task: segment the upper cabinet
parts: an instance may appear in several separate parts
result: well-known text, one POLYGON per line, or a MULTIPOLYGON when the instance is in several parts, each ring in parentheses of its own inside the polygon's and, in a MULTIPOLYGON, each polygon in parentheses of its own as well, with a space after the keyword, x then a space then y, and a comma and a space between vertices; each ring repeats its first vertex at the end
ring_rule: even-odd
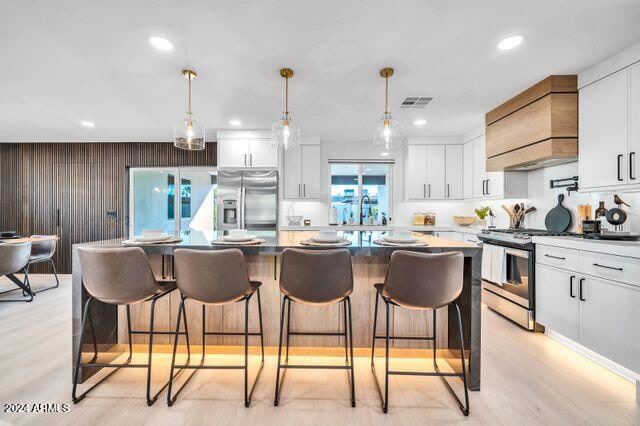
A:
POLYGON ((463 166, 461 171, 462 175, 463 183, 463 199, 469 199, 473 197, 473 172, 472 174, 473 166, 473 144, 470 142, 463 144, 463 166))
POLYGON ((271 144, 270 131, 246 131, 224 130, 217 133, 217 164, 218 168, 278 168, 278 149, 271 144))
POLYGON ((462 145, 425 145, 409 144, 405 150, 405 199, 410 200, 431 200, 462 199, 462 145))
POLYGON ((522 171, 502 172, 488 172, 486 169, 486 148, 485 135, 480 135, 465 143, 468 152, 471 152, 471 168, 470 170, 465 167, 464 173, 471 176, 470 188, 466 190, 471 193, 473 198, 478 199, 521 198, 526 198, 528 194, 528 180, 527 173, 522 171))
POLYGON ((579 74, 579 149, 579 187, 582 192, 623 190, 630 191, 640 190, 640 179, 638 173, 640 146, 640 44, 637 44, 579 74))
POLYGON ((578 154, 578 100, 576 75, 551 76, 522 92, 486 114, 486 170, 491 171, 527 170, 574 161, 578 154))
POLYGON ((579 166, 579 186, 581 190, 614 186, 626 184, 629 178, 627 171, 628 143, 628 97, 629 91, 628 84, 629 74, 627 69, 623 69, 580 90, 580 143, 579 166))
POLYGON ((284 151, 283 160, 283 195, 285 199, 320 199, 321 169, 321 153, 319 139, 305 140, 303 138, 303 143, 295 149, 289 149, 284 151))

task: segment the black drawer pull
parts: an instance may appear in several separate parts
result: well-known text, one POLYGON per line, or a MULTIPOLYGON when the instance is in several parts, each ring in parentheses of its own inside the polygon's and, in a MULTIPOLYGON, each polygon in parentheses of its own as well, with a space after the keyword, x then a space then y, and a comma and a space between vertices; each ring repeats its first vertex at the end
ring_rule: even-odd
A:
POLYGON ((573 290, 574 278, 575 280, 576 276, 570 276, 570 296, 571 298, 575 298, 575 294, 574 294, 573 290))
POLYGON ((634 174, 635 172, 635 167, 634 169, 635 164, 634 159, 636 153, 634 152, 630 152, 629 155, 629 179, 631 180, 635 180, 636 178, 634 174))
POLYGON ((560 260, 566 260, 566 258, 564 257, 557 256, 546 254, 545 253, 545 257, 547 257, 560 260))
POLYGON ((617 177, 618 181, 623 181, 623 179, 621 175, 621 162, 623 158, 623 154, 619 154, 617 157, 617 177))
POLYGON ((593 266, 609 269, 613 270, 622 271, 623 271, 623 268, 621 267, 615 267, 604 265, 599 264, 597 263, 593 263, 593 266))
POLYGON ((583 284, 585 280, 584 278, 581 278, 579 282, 579 300, 581 301, 585 301, 587 300, 583 298, 583 284))

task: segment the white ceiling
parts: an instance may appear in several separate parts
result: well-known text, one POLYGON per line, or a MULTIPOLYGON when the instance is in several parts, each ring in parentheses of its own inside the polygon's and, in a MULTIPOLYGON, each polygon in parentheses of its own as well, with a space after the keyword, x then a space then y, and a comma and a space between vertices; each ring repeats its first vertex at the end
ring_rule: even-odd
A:
POLYGON ((549 74, 576 73, 640 40, 640 0, 587 0, 539 1, 507 0, 321 1, 234 0, 225 2, 172 0, 154 1, 112 0, 107 1, 67 0, 3 0, 0 4, 0 141, 170 141, 173 123, 183 116, 186 105, 186 83, 179 70, 192 66, 201 75, 194 85, 194 113, 207 128, 209 140, 215 138, 215 129, 228 128, 230 118, 242 119, 243 128, 269 128, 282 111, 283 83, 277 71, 285 65, 297 72, 291 83, 290 107, 305 134, 332 141, 369 140, 374 123, 383 111, 384 85, 377 71, 383 66, 393 66, 397 71, 391 82, 392 111, 402 122, 406 136, 460 135, 483 123, 483 113, 549 74), (414 94, 437 97, 425 110, 399 110, 401 99, 414 94), (525 39, 521 46, 510 52, 497 51, 496 45, 502 38, 521 33, 525 39), (151 35, 164 35, 176 45, 172 52, 155 51, 146 40, 151 35), (420 129, 412 125, 415 118, 427 118, 428 124, 420 129), (81 128, 80 120, 95 121, 95 129, 81 128))

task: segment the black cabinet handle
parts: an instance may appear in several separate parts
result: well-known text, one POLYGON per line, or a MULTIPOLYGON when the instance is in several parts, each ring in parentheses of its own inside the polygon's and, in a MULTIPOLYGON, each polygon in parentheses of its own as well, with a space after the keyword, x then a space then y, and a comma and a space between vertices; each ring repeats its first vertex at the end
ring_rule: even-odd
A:
POLYGON ((483 180, 482 183, 482 192, 484 196, 485 194, 486 196, 485 187, 486 180, 483 180))
POLYGON ((56 221, 57 225, 55 226, 60 227, 60 209, 57 209, 56 212, 56 221))
POLYGON ((581 301, 585 301, 587 300, 583 298, 583 284, 585 280, 586 279, 582 278, 579 281, 579 300, 581 301))
POLYGON ((575 296, 573 288, 574 280, 577 277, 575 276, 570 276, 570 296, 571 298, 575 298, 575 296))
POLYGON ((618 181, 623 181, 623 179, 621 175, 621 161, 623 157, 623 154, 619 154, 617 157, 617 177, 618 181))
POLYGON ((546 254, 543 256, 547 257, 560 260, 566 260, 566 258, 564 257, 557 256, 546 254))
POLYGON ((428 198, 431 198, 431 185, 429 184, 427 185, 428 189, 428 198))
POLYGON ((249 154, 250 162, 250 166, 254 165, 253 164, 252 158, 252 154, 249 154))
POLYGON ((450 196, 450 184, 447 184, 447 196, 445 197, 449 198, 450 196))
POLYGON ((634 175, 634 158, 636 153, 634 152, 630 152, 629 155, 629 178, 630 180, 634 180, 636 179, 634 175))
POLYGON ((427 198, 426 193, 426 184, 423 184, 423 198, 427 198))
POLYGON ((490 179, 487 179, 486 182, 486 195, 490 195, 489 189, 489 185, 490 179))
POLYGON ((621 267, 613 267, 605 265, 602 265, 597 263, 593 263, 593 266, 604 268, 612 270, 623 271, 623 268, 621 267))

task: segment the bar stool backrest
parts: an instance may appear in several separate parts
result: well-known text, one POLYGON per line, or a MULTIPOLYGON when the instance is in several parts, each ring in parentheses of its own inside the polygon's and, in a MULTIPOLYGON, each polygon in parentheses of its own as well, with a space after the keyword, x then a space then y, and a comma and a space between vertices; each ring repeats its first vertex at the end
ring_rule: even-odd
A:
POLYGON ((24 242, 20 243, 0 243, 0 276, 17 272, 23 269, 27 265, 31 251, 32 242, 24 242))
POLYGON ((410 308, 437 308, 445 306, 455 300, 461 293, 463 286, 463 272, 464 258, 462 252, 449 252, 432 254, 398 250, 391 255, 383 288, 383 295, 399 305, 410 308))
POLYGON ((102 302, 114 304, 130 304, 142 301, 162 291, 156 281, 147 257, 143 250, 139 247, 107 248, 96 248, 80 247, 78 252, 83 283, 87 291, 94 297, 102 302))
POLYGON ((351 294, 353 290, 353 279, 351 257, 348 249, 310 250, 288 248, 283 251, 280 280, 280 288, 283 293, 301 301, 312 304, 329 304, 343 299, 351 294))
POLYGON ((57 240, 57 236, 51 235, 32 235, 31 238, 48 238, 42 240, 36 241, 32 241, 31 256, 33 258, 44 259, 48 259, 52 257, 55 253, 57 240))
POLYGON ((176 282, 179 289, 185 296, 200 303, 209 304, 224 304, 233 302, 241 299, 250 293, 251 289, 249 276, 245 263, 243 253, 238 249, 210 250, 176 249, 174 253, 174 260, 176 271, 176 282))

